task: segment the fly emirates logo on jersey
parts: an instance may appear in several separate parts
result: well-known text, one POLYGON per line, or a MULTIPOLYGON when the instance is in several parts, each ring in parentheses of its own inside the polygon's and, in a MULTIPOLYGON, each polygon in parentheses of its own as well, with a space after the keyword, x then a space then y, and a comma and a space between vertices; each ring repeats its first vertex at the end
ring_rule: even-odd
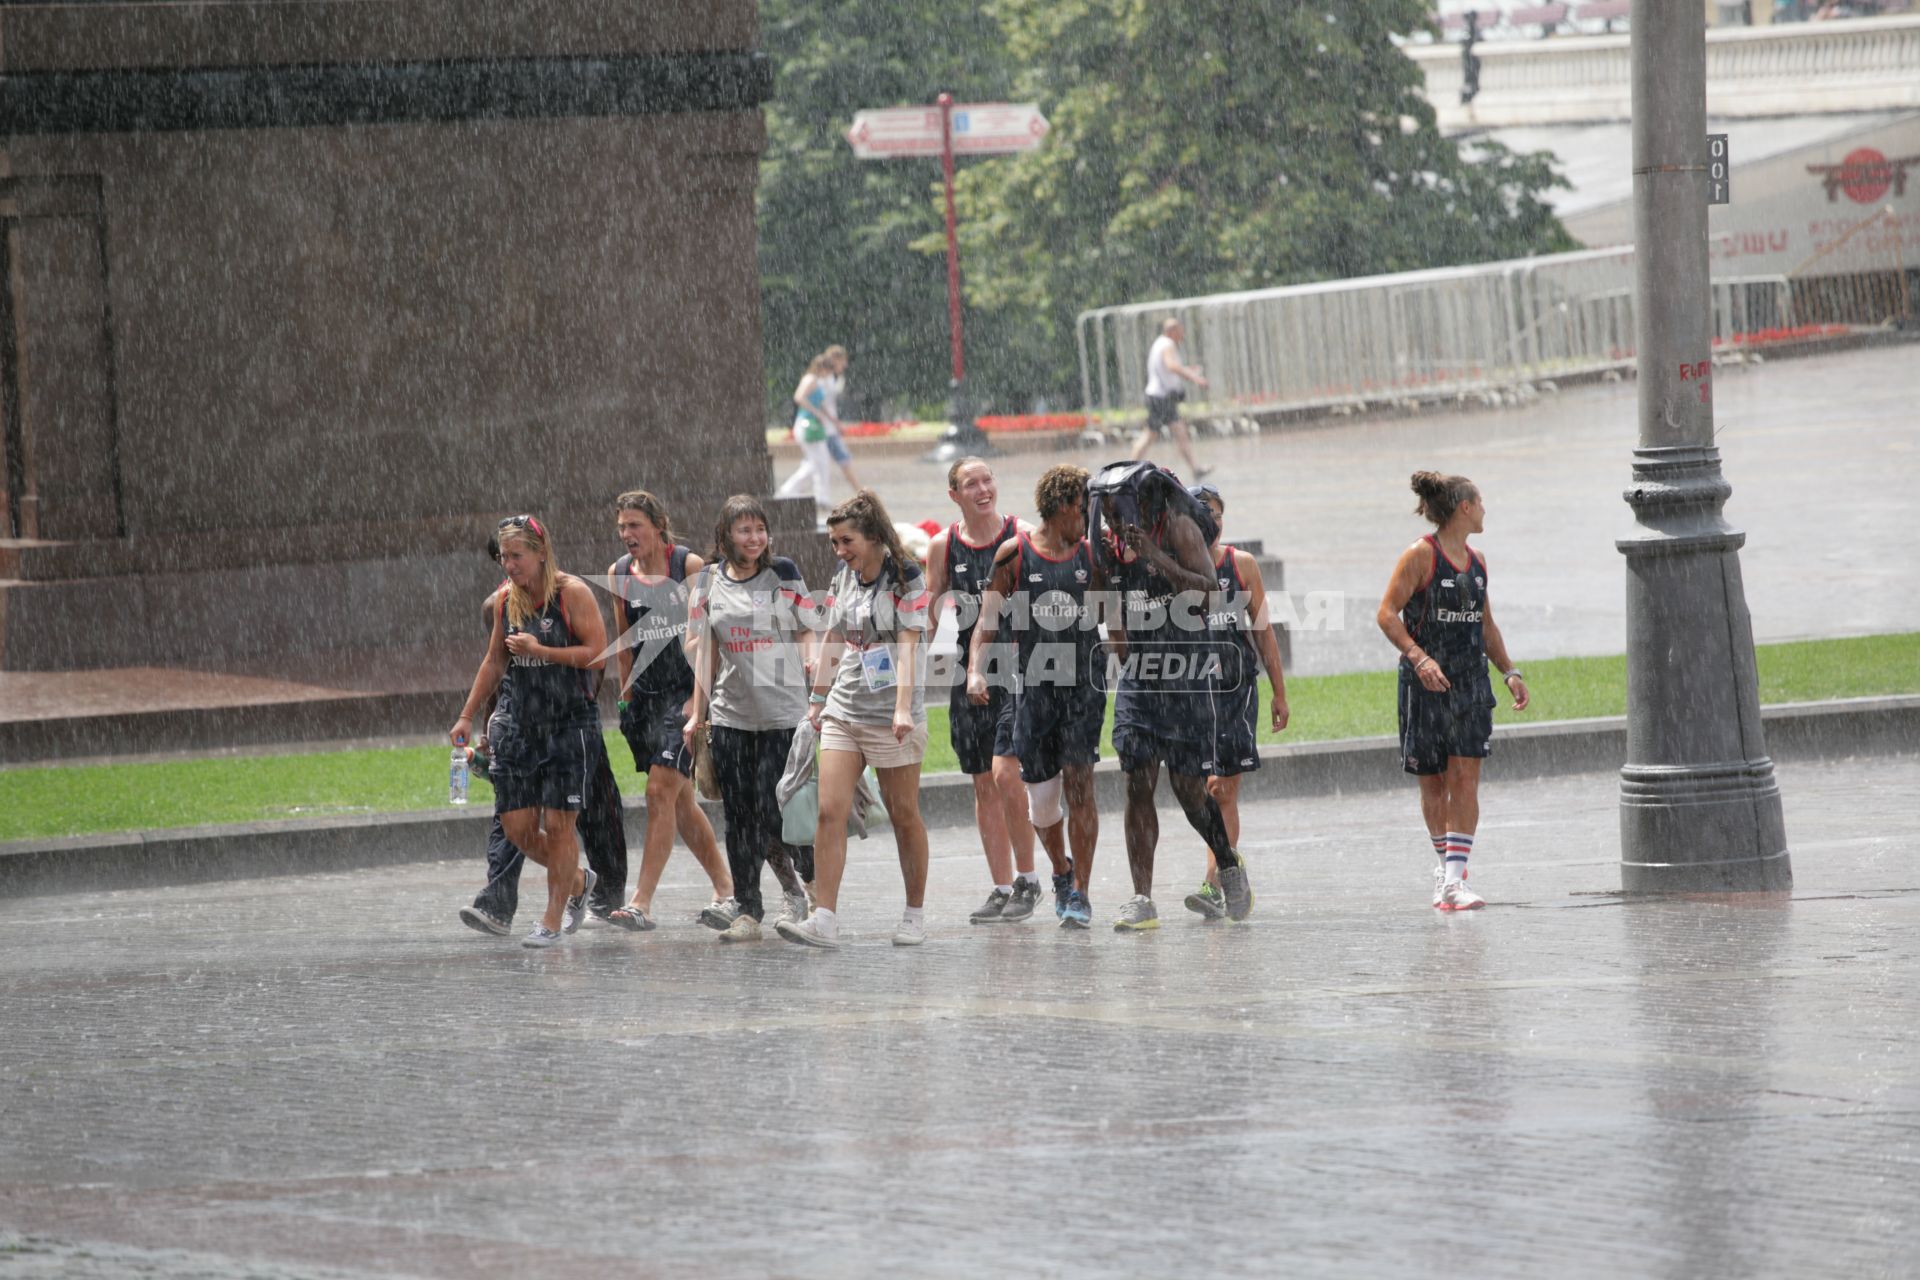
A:
POLYGON ((1435 611, 1436 621, 1443 623, 1466 623, 1477 624, 1482 622, 1483 611, 1478 609, 1462 610, 1440 608, 1435 611))
POLYGON ((774 646, 775 642, 773 637, 750 626, 742 625, 729 625, 724 643, 727 652, 738 655, 771 650, 774 646))

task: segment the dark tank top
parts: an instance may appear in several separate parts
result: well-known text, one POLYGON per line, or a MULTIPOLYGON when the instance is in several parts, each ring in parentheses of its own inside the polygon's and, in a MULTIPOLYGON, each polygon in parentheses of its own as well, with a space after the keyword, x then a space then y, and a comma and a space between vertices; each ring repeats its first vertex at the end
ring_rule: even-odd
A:
POLYGON ((946 553, 946 563, 948 587, 958 617, 970 620, 960 629, 958 637, 959 652, 964 655, 968 652, 982 595, 990 580, 996 553, 1008 539, 1017 535, 1018 527, 1015 517, 1006 516, 998 534, 986 545, 977 548, 963 541, 963 524, 956 522, 949 529, 946 553))
POLYGON ((1066 558, 1055 560, 1039 552, 1027 534, 1018 536, 1013 624, 1015 628, 1022 696, 1038 690, 1099 692, 1101 685, 1095 654, 1100 639, 1085 598, 1092 576, 1093 564, 1090 545, 1083 539, 1066 558))
POLYGON ((1238 571, 1234 547, 1223 544, 1215 565, 1216 578, 1221 598, 1216 601, 1220 608, 1209 613, 1209 622, 1217 638, 1226 637, 1232 639, 1234 657, 1227 662, 1221 685, 1222 691, 1235 692, 1247 687, 1256 677, 1258 669, 1256 648, 1248 610, 1249 592, 1238 571))
MULTIPOLYGON (((509 654, 507 676, 515 721, 529 732, 542 733, 564 728, 591 727, 598 715, 593 701, 591 675, 587 670, 556 664, 541 656, 509 654)), ((540 644, 559 649, 579 643, 566 619, 559 590, 525 625, 516 628, 509 617, 506 626, 508 636, 520 629, 532 634, 540 644)))
POLYGON ((1138 658, 1122 667, 1121 689, 1149 693, 1191 692, 1199 684, 1218 676, 1219 653, 1212 643, 1220 638, 1213 633, 1205 601, 1182 600, 1171 581, 1142 559, 1120 565, 1117 576, 1130 655, 1185 653, 1189 660, 1175 669, 1187 673, 1175 679, 1140 679, 1137 674, 1151 669, 1138 658))
POLYGON ((624 554, 616 564, 613 574, 619 595, 618 609, 621 626, 618 641, 634 655, 629 688, 632 694, 686 696, 692 692, 694 677, 685 655, 684 642, 688 619, 688 590, 685 579, 688 548, 676 544, 669 552, 666 576, 655 580, 642 575, 633 556, 624 554))
MULTIPOLYGON (((1486 565, 1470 547, 1465 567, 1453 566, 1432 534, 1423 539, 1430 544, 1433 557, 1432 569, 1425 583, 1411 596, 1400 615, 1410 635, 1451 680, 1464 676, 1486 677, 1483 622, 1487 584, 1486 565)), ((1400 665, 1410 673, 1413 664, 1403 657, 1400 665)))

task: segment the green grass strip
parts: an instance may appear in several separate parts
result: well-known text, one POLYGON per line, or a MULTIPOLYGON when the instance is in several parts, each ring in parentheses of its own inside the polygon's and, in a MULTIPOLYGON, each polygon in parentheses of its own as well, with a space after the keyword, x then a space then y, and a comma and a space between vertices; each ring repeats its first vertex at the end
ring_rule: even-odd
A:
MULTIPOLYGON (((202 758, 162 763, 17 768, 0 771, 0 840, 6 840, 426 809, 445 804, 447 749, 424 747, 202 758)), ((1920 632, 1896 635, 1765 645, 1757 651, 1762 702, 1773 703, 1920 692, 1920 632)), ((1395 672, 1389 670, 1289 681, 1291 726, 1278 737, 1262 729, 1261 741, 1302 742, 1394 734, 1395 672)), ((1625 713, 1625 658, 1618 656, 1553 660, 1526 664, 1534 707, 1518 716, 1502 700, 1495 722, 1505 724, 1619 715, 1625 713)), ((929 707, 930 746, 923 769, 930 774, 957 768, 948 740, 946 706, 929 707)), ((613 731, 606 736, 618 783, 631 796, 643 788, 624 741, 613 731)), ((476 777, 471 802, 477 810, 491 805, 491 789, 476 777)), ((1111 703, 1102 754, 1111 757, 1111 703)))

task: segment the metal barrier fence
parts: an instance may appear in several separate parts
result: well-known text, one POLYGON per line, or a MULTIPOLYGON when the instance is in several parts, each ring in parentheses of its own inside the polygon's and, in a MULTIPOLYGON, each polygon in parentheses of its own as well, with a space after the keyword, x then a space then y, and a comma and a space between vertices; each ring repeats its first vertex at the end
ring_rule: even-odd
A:
MULTIPOLYGON (((1095 411, 1139 408, 1146 379, 1145 357, 1164 317, 1178 316, 1185 325, 1182 360, 1202 365, 1210 383, 1198 416, 1422 400, 1508 388, 1540 380, 1625 367, 1633 361, 1632 249, 1604 249, 1503 262, 1096 309, 1080 314, 1077 329, 1084 405, 1095 411)), ((1791 326, 1793 292, 1785 275, 1719 278, 1713 282, 1714 339, 1726 343, 1744 342, 1791 326)))

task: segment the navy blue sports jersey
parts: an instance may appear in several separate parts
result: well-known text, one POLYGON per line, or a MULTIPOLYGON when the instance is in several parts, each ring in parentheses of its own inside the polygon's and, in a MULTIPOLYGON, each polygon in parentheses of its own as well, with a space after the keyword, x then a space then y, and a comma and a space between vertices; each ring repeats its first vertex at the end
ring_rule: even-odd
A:
POLYGON ((1086 599, 1093 568, 1091 547, 1084 539, 1063 559, 1055 560, 1039 552, 1027 534, 1018 534, 1018 551, 1014 558, 1015 574, 1012 624, 1015 631, 1022 693, 1039 689, 1099 688, 1100 680, 1096 665, 1097 630, 1086 599))
MULTIPOLYGON (((1433 658, 1451 682, 1462 676, 1486 677, 1483 621, 1487 594, 1487 571, 1484 563, 1470 547, 1466 566, 1454 566, 1433 535, 1425 537, 1432 550, 1432 568, 1425 583, 1410 597, 1400 616, 1410 635, 1424 652, 1433 658)), ((1412 664, 1402 657, 1402 665, 1411 668, 1412 664)))
POLYGON ((688 548, 676 544, 669 551, 667 573, 663 578, 649 578, 641 574, 633 556, 624 554, 614 567, 613 575, 618 597, 620 632, 616 642, 632 651, 632 674, 628 688, 634 695, 690 695, 695 681, 683 648, 688 619, 688 588, 685 580, 688 548))
POLYGON ((1218 607, 1209 613, 1209 623, 1218 638, 1230 638, 1233 642, 1234 658, 1228 662, 1221 681, 1222 689, 1234 689, 1257 679, 1258 655, 1249 611, 1250 593, 1238 570, 1234 547, 1223 544, 1215 568, 1220 597, 1214 602, 1218 607))
POLYGON ((946 553, 946 564, 948 587, 958 618, 966 620, 958 635, 959 653, 968 653, 982 594, 990 581, 996 554, 1003 544, 1018 533, 1017 520, 1007 515, 998 534, 988 544, 978 547, 965 543, 962 524, 956 521, 949 529, 946 553))
MULTIPOLYGON (((558 665, 541 656, 508 653, 507 677, 514 717, 521 726, 534 734, 596 722, 597 713, 592 693, 592 676, 588 670, 558 665)), ((523 629, 543 645, 562 649, 579 643, 567 620, 560 590, 556 588, 554 595, 536 615, 519 628, 507 620, 507 635, 523 629)))

